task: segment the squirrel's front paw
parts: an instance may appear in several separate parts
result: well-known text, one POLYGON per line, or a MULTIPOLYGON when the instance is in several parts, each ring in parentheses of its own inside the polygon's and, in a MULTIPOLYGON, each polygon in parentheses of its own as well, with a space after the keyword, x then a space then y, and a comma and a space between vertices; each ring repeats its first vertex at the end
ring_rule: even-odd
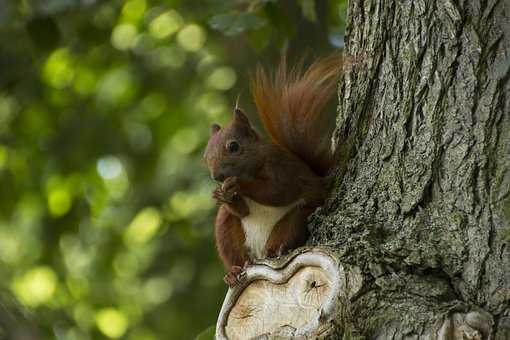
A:
POLYGON ((218 204, 229 203, 233 202, 230 200, 228 200, 228 198, 223 191, 221 187, 217 187, 213 192, 212 195, 213 199, 215 199, 216 200, 218 204))
POLYGON ((226 178, 221 187, 222 191, 223 191, 224 195, 232 201, 233 201, 236 196, 238 196, 238 193, 240 189, 239 181, 237 177, 233 176, 235 177, 230 177, 226 178))
POLYGON ((213 192, 212 196, 219 204, 226 203, 233 203, 237 196, 238 198, 239 185, 237 177, 228 177, 221 186, 216 188, 213 192))
POLYGON ((232 266, 230 271, 224 276, 224 281, 229 287, 233 287, 243 282, 246 278, 246 272, 243 267, 237 266, 232 266))

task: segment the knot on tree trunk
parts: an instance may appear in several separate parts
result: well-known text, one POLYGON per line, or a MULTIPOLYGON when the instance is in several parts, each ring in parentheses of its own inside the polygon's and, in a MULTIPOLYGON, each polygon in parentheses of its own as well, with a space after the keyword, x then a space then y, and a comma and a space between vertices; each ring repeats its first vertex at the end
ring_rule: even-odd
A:
POLYGON ((277 337, 290 338, 322 338, 330 336, 338 331, 340 323, 345 324, 345 311, 349 300, 362 287, 362 276, 358 268, 341 264, 334 252, 325 248, 301 248, 286 256, 273 260, 262 260, 246 269, 246 280, 240 285, 229 289, 223 304, 216 327, 216 339, 225 339, 273 338, 277 337))

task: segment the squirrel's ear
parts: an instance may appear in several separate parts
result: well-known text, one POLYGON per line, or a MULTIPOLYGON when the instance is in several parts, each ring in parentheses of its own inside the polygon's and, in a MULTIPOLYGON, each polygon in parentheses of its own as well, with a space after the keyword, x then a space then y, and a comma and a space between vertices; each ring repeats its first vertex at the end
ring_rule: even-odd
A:
POLYGON ((246 126, 251 126, 248 118, 244 112, 240 108, 236 108, 234 111, 234 118, 233 116, 234 121, 246 126))
POLYGON ((210 133, 211 137, 213 135, 221 129, 221 126, 215 123, 211 125, 209 131, 210 129, 210 133))

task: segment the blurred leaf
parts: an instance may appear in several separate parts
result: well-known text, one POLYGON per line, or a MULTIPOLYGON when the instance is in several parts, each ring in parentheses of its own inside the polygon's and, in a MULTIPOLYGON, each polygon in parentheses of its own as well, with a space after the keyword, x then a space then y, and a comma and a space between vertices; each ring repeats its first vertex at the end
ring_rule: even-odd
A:
POLYGON ((298 0, 299 4, 301 7, 302 13, 305 18, 309 21, 314 22, 316 22, 317 18, 316 10, 315 5, 315 0, 298 0))
POLYGON ((181 28, 184 22, 183 18, 178 12, 174 10, 170 10, 161 14, 152 20, 149 26, 149 31, 151 35, 158 39, 162 39, 167 37, 176 32, 181 28))
POLYGON ((251 30, 258 29, 268 24, 266 19, 251 12, 243 12, 241 13, 234 13, 217 15, 212 17, 209 21, 209 25, 215 30, 222 31, 225 35, 229 36, 233 36, 238 35, 246 31, 251 30))
POLYGON ((79 0, 28 0, 27 2, 34 11, 36 15, 49 15, 54 14, 79 5, 79 0))
POLYGON ((202 48, 206 41, 206 33, 204 29, 200 25, 196 24, 189 24, 181 29, 177 35, 177 41, 180 46, 186 50, 191 51, 197 51, 202 48))
POLYGON ((159 212, 156 208, 152 207, 147 207, 142 210, 138 213, 130 224, 125 231, 124 240, 128 246, 134 246, 139 245, 148 241, 156 234, 160 226, 161 222, 161 217, 159 212))
POLYGON ((248 32, 248 40, 250 44, 255 50, 259 52, 266 48, 271 40, 272 30, 269 25, 262 28, 248 32))
POLYGON ((53 51, 46 60, 43 70, 42 75, 46 83, 56 88, 62 89, 69 85, 72 81, 74 77, 74 65, 73 58, 68 49, 64 48, 60 48, 53 51))
POLYGON ((199 334, 195 339, 196 340, 214 340, 215 334, 215 325, 212 325, 199 334))
POLYGON ((276 4, 272 3, 268 3, 264 8, 264 12, 269 20, 270 24, 285 34, 287 38, 291 38, 295 35, 296 29, 294 25, 289 19, 287 14, 276 4))

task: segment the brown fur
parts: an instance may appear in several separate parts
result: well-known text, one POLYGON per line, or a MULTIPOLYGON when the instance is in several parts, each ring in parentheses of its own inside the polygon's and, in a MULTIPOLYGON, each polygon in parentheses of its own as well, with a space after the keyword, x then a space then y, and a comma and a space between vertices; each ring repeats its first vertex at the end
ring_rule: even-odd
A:
POLYGON ((222 204, 225 208, 230 214, 239 218, 243 218, 249 214, 249 210, 247 206, 245 201, 240 197, 238 197, 232 202, 222 204))
POLYGON ((325 189, 324 180, 313 172, 302 160, 275 144, 269 143, 260 144, 260 152, 264 157, 264 162, 260 170, 254 178, 250 180, 239 180, 239 194, 254 200, 262 204, 272 206, 283 206, 288 205, 301 198, 308 204, 316 205, 317 201, 322 202, 325 189), (318 194, 322 197, 317 198, 318 194))
POLYGON ((316 60, 305 72, 301 65, 289 69, 285 58, 282 58, 280 65, 274 75, 270 75, 259 66, 251 81, 251 91, 261 119, 266 130, 274 141, 303 160, 319 175, 324 175, 331 166, 333 159, 330 148, 331 127, 334 116, 328 115, 323 112, 329 100, 335 92, 336 85, 341 74, 342 60, 337 54, 316 60))
POLYGON ((333 124, 329 117, 322 112, 334 91, 340 68, 340 58, 334 56, 320 59, 303 72, 301 67, 288 69, 284 58, 275 76, 269 76, 259 67, 252 82, 252 93, 262 121, 272 141, 264 141, 253 128, 242 110, 236 108, 232 122, 223 127, 215 124, 210 129, 211 135, 204 156, 212 178, 223 183, 213 192, 213 197, 221 204, 215 223, 215 233, 218 252, 229 273, 224 277, 228 285, 236 284, 242 277, 240 266, 251 259, 245 244, 246 239, 241 219, 251 213, 245 199, 249 199, 263 205, 281 207, 298 204, 274 225, 265 246, 269 256, 276 256, 302 245, 307 241, 306 217, 318 206, 322 204, 327 191, 326 180, 322 177, 331 166, 334 159, 328 147, 333 124), (234 152, 230 147, 233 140, 239 145, 234 152))
POLYGON ((233 266, 243 266, 248 257, 244 246, 245 238, 240 219, 232 214, 223 206, 221 206, 216 217, 216 227, 215 231, 216 247, 225 267, 229 269, 233 266))
POLYGON ((267 242, 266 247, 268 256, 273 257, 279 256, 287 253, 287 252, 304 244, 308 236, 308 232, 306 225, 307 216, 313 212, 313 208, 297 206, 286 214, 274 227, 270 237, 267 242))
POLYGON ((240 109, 236 109, 232 122, 221 128, 212 128, 210 138, 204 154, 204 157, 213 178, 217 178, 220 175, 225 178, 235 176, 241 177, 245 179, 253 178, 255 174, 261 166, 261 160, 259 154, 260 137, 256 131, 252 128, 245 114, 240 109), (226 144, 230 141, 235 141, 239 143, 241 147, 240 151, 235 154, 230 154, 226 149, 226 144))

